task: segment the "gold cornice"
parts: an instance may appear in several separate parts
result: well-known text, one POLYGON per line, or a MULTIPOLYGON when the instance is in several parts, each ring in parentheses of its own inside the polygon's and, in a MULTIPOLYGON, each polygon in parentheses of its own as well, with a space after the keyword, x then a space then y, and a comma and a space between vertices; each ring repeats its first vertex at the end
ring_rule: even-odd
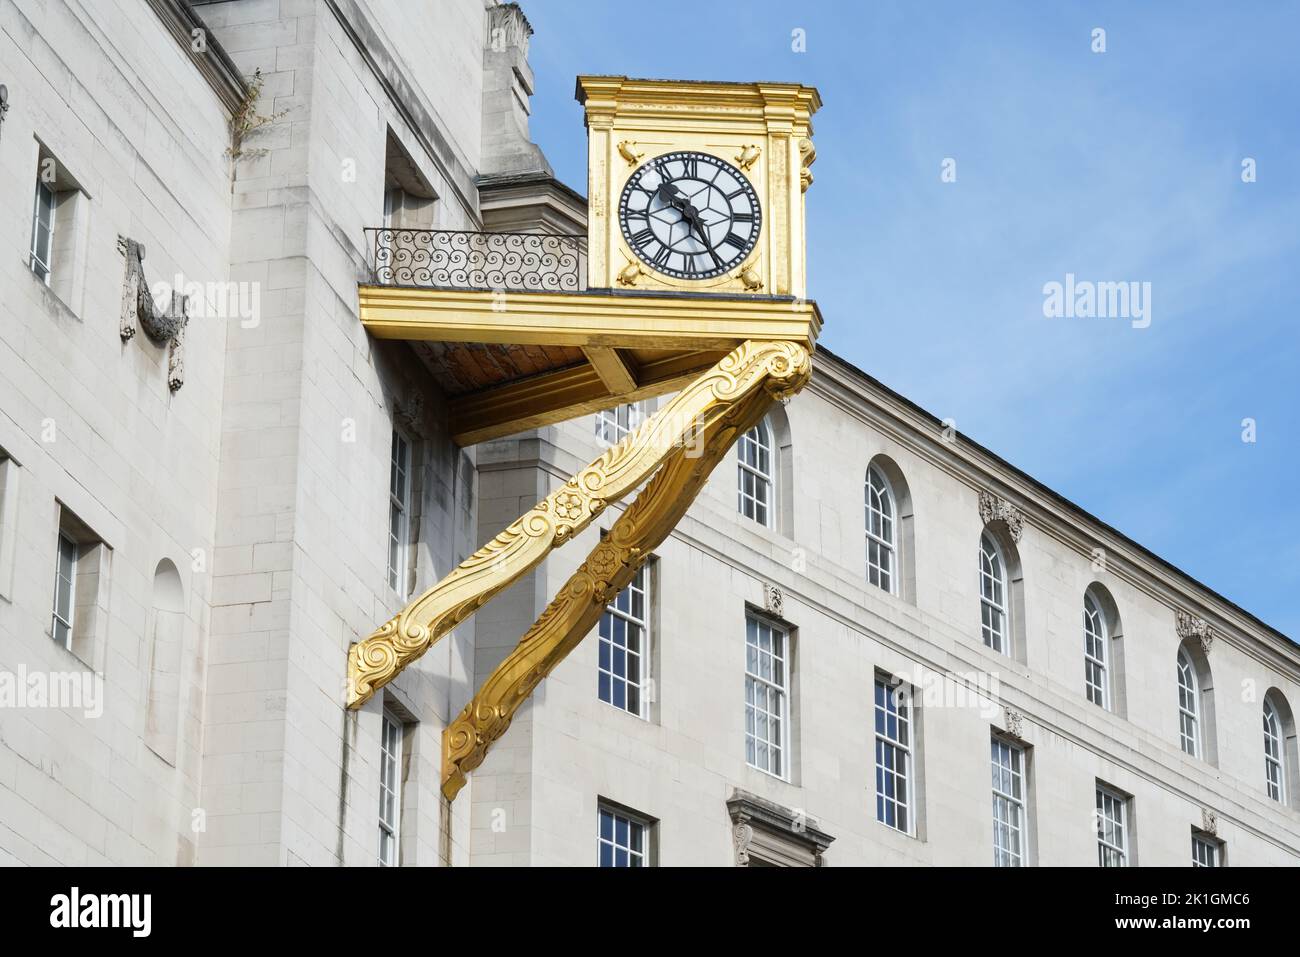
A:
POLYGON ((636 79, 623 76, 600 76, 584 75, 577 78, 576 98, 584 105, 589 125, 595 119, 605 123, 617 118, 628 126, 644 123, 666 122, 676 129, 689 128, 692 123, 706 123, 715 128, 720 121, 724 126, 747 125, 761 129, 769 117, 782 123, 808 126, 811 116, 823 105, 817 89, 794 83, 745 83, 636 79))
POLYGON ((493 292, 363 285, 359 287, 360 318, 367 331, 378 338, 464 342, 668 349, 729 349, 746 340, 799 342, 811 349, 823 323, 815 301, 780 298, 596 293, 512 293, 502 294, 493 292))
POLYGON ((512 345, 569 346, 586 350, 589 361, 454 398, 449 405, 454 441, 467 445, 555 423, 624 402, 656 397, 680 388, 743 342, 792 341, 811 352, 821 328, 821 317, 815 302, 770 297, 596 292, 564 293, 513 293, 363 285, 359 289, 361 323, 375 338, 512 345), (600 369, 589 360, 606 361, 615 349, 643 355, 639 361, 622 357, 621 372, 600 369))

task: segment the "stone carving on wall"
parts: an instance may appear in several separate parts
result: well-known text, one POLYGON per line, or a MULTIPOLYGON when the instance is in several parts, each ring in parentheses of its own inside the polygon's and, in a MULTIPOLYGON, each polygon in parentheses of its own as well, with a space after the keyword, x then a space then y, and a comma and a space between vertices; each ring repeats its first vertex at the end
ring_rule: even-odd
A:
POLYGON ((177 290, 171 290, 171 300, 165 312, 158 309, 149 288, 143 267, 145 248, 134 240, 119 235, 118 248, 125 258, 125 271, 122 293, 120 336, 125 343, 135 336, 137 322, 151 340, 157 344, 167 343, 169 347, 168 374, 168 388, 174 394, 184 383, 183 344, 185 330, 189 320, 189 299, 177 290))
POLYGON ((1007 735, 1017 739, 1023 740, 1024 720, 1023 715, 1008 708, 1004 707, 1004 720, 1003 727, 1007 735))
POLYGON ((1201 812, 1202 825, 1201 829, 1206 833, 1217 837, 1217 814, 1211 810, 1203 808, 1201 812))
POLYGON ((506 3, 490 7, 488 11, 488 26, 487 48, 497 53, 514 48, 520 49, 522 56, 527 58, 529 41, 534 31, 518 3, 506 3))
POLYGON ((1199 642, 1204 653, 1208 655, 1215 637, 1214 629, 1206 620, 1180 609, 1176 611, 1176 630, 1180 639, 1185 640, 1195 639, 1199 642))
POLYGON ((9 109, 9 103, 7 86, 0 84, 0 127, 2 127, 6 115, 9 109))
POLYGON ((405 397, 396 402, 394 410, 395 417, 400 425, 409 433, 421 439, 429 439, 431 434, 425 415, 425 396, 413 387, 405 397))
POLYGON ((1013 541, 1018 543, 1022 537, 1024 520, 1021 511, 1007 500, 986 491, 980 491, 979 496, 979 510, 981 517, 985 524, 1000 520, 1005 523, 1013 541))
POLYGON ((784 606, 784 595, 780 588, 774 585, 764 585, 764 607, 767 612, 777 618, 783 618, 784 606))
POLYGON ((733 844, 735 855, 735 866, 749 866, 749 850, 754 834, 753 829, 747 822, 739 821, 733 825, 733 844))
POLYGON ((756 862, 772 866, 801 866, 820 867, 824 865, 823 855, 835 838, 821 829, 819 822, 800 809, 789 808, 741 789, 735 789, 727 804, 728 812, 733 824, 732 837, 736 866, 749 866, 756 862))

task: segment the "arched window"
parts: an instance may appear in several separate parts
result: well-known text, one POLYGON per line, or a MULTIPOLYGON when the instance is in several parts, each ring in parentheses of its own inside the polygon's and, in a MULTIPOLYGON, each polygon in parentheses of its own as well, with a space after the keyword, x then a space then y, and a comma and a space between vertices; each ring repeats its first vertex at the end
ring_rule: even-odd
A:
POLYGON ((1283 723, 1277 709, 1270 698, 1266 697, 1263 704, 1264 751, 1266 778, 1266 787, 1270 798, 1284 804, 1286 803, 1286 786, 1283 723))
POLYGON ((738 459, 738 509, 740 513, 766 527, 772 527, 775 508, 774 480, 775 474, 775 458, 771 426, 766 418, 740 437, 737 445, 738 459))
POLYGON ((1199 693, 1197 674, 1190 658, 1184 649, 1180 649, 1177 656, 1177 671, 1179 700, 1180 738, 1182 750, 1191 756, 1199 757, 1201 752, 1199 693))
POLYGON ((875 464, 868 467, 865 489, 867 567, 869 583, 895 595, 898 591, 897 524, 894 494, 887 479, 875 464))
POLYGON ((1108 638, 1106 622, 1101 609, 1091 594, 1085 593, 1083 615, 1085 663, 1085 686, 1088 700, 1104 709, 1110 710, 1110 678, 1108 664, 1108 638))
POLYGON ((1001 653, 1008 653, 1009 643, 1006 568, 999 548, 989 533, 983 533, 980 540, 980 587, 982 622, 982 637, 985 645, 1001 653))

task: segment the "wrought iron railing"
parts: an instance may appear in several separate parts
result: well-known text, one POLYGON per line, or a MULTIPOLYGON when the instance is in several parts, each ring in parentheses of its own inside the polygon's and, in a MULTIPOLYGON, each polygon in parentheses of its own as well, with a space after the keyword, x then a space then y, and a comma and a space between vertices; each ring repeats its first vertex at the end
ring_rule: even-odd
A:
POLYGON ((377 285, 413 286, 450 289, 477 289, 499 291, 578 291, 585 286, 586 235, 483 232, 432 229, 366 228, 372 280, 377 285))

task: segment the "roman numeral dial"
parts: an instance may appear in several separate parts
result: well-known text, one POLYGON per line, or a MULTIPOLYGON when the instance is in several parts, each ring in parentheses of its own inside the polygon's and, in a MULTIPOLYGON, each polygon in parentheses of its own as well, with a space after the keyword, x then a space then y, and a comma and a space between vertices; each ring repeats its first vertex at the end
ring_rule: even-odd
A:
POLYGON ((619 206, 620 229, 630 249, 646 265, 661 274, 683 280, 704 280, 723 275, 737 266, 753 251, 761 231, 762 213, 755 188, 740 170, 712 154, 682 151, 650 158, 632 173, 622 193, 619 206))

